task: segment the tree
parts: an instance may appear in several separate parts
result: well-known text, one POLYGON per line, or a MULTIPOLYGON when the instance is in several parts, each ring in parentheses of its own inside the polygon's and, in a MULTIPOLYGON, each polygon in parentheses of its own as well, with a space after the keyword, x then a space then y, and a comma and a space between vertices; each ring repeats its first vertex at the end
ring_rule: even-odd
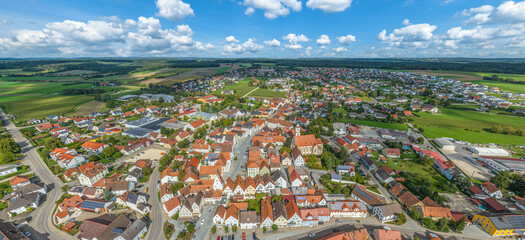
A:
POLYGON ((449 230, 448 224, 448 220, 446 218, 442 218, 437 221, 436 226, 440 231, 448 232, 449 230))
POLYGON ((190 223, 187 225, 187 228, 188 232, 193 232, 195 227, 194 224, 190 223))
POLYGON ((47 140, 44 145, 46 149, 51 150, 55 150, 53 149, 58 148, 62 146, 62 142, 57 138, 51 138, 47 140))
POLYGON ((101 158, 113 159, 114 160, 120 158, 122 155, 116 148, 112 146, 109 146, 105 148, 104 149, 100 155, 101 158))
POLYGON ((421 224, 425 227, 431 229, 436 229, 436 227, 435 223, 432 219, 425 217, 421 220, 421 224))
POLYGON ((99 161, 100 159, 100 157, 96 155, 92 155, 88 157, 88 161, 90 162, 99 161))
POLYGON ((232 227, 232 232, 237 232, 237 226, 235 225, 233 226, 232 227))
POLYGON ((225 226, 224 230, 227 234, 229 231, 229 227, 225 226))
POLYGON ((275 224, 273 224, 272 227, 272 229, 274 232, 278 230, 278 226, 275 224))
POLYGON ((396 222, 400 224, 405 224, 407 221, 406 215, 405 214, 401 212, 402 213, 396 213, 395 215, 397 218, 396 222))
POLYGON ((415 220, 419 220, 421 219, 421 215, 417 209, 413 208, 412 207, 409 211, 409 215, 415 220))
POLYGON ((177 194, 178 190, 182 189, 184 186, 185 185, 181 182, 176 182, 176 183, 170 186, 170 189, 173 194, 177 194))
POLYGON ((5 164, 10 163, 16 160, 16 155, 13 153, 8 152, 6 153, 0 153, 0 164, 5 164))
POLYGON ((266 225, 264 228, 263 226, 263 233, 266 233, 267 229, 266 225))
POLYGON ((495 185, 500 189, 503 190, 507 189, 511 181, 511 175, 509 172, 505 171, 499 171, 495 176, 491 178, 490 182, 491 182, 495 185))
POLYGON ((9 138, 2 138, 0 141, 0 153, 12 153, 16 154, 21 152, 21 148, 13 139, 9 138))
POLYGON ((212 233, 215 234, 217 229, 216 226, 213 226, 211 229, 212 233))

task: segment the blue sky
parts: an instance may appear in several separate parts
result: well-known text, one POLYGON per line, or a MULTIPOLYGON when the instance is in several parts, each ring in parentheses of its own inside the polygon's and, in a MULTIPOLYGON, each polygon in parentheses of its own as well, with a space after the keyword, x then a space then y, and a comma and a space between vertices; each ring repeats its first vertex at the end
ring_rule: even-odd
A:
POLYGON ((136 1, 125 0, 19 0, 0 2, 0 57, 233 57, 277 57, 281 58, 314 57, 326 58, 339 57, 521 57, 525 55, 525 1, 447 0, 285 0, 167 0, 136 1))

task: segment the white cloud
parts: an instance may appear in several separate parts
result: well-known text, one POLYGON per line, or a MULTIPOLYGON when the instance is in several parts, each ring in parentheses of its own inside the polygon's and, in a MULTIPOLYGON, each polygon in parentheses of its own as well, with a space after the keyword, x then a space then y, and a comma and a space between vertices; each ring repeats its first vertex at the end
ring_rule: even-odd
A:
POLYGON ((294 11, 301 11, 302 7, 302 2, 298 0, 244 0, 243 3, 247 8, 245 11, 245 15, 252 15, 255 11, 255 9, 260 9, 264 11, 264 16, 268 19, 275 19, 275 18, 288 15, 290 13, 290 9, 294 11))
POLYGON ((305 56, 308 56, 308 58, 311 54, 312 47, 307 47, 305 50, 305 56))
POLYGON ((453 2, 455 0, 444 0, 442 4, 443 5, 445 5, 453 2))
POLYGON ((352 0, 308 0, 306 4, 306 6, 312 9, 319 9, 325 12, 340 12, 344 11, 348 8, 349 8, 352 2, 352 0))
POLYGON ((317 44, 320 45, 326 45, 331 43, 331 41, 328 35, 321 35, 316 41, 317 44))
POLYGON ((507 43, 506 47, 515 48, 525 48, 525 37, 517 37, 512 39, 507 43))
POLYGON ((208 50, 213 46, 192 40, 193 30, 187 25, 179 25, 172 29, 162 29, 159 19, 140 17, 136 20, 130 19, 123 20, 113 17, 102 20, 82 22, 68 20, 61 22, 53 22, 46 24, 42 30, 30 30, 20 29, 8 33, 9 38, 0 38, 0 50, 4 55, 27 56, 64 56, 125 56, 160 55, 167 56, 171 53, 185 53, 208 50))
POLYGON ((223 53, 224 55, 231 54, 245 54, 256 53, 260 51, 265 47, 261 45, 256 43, 255 44, 255 39, 250 38, 245 42, 241 44, 238 44, 232 43, 228 45, 224 46, 223 53))
POLYGON ((339 48, 334 48, 334 51, 337 53, 345 52, 349 50, 348 49, 344 47, 337 47, 339 48))
POLYGON ((227 43, 236 43, 240 41, 238 40, 233 36, 229 36, 225 38, 227 43))
POLYGON ((489 5, 485 5, 475 8, 467 9, 462 11, 462 15, 467 16, 473 16, 465 21, 465 24, 474 24, 478 25, 483 24, 513 23, 521 23, 525 22, 525 1, 519 2, 510 1, 506 1, 496 7, 489 5))
POLYGON ((281 45, 280 41, 276 40, 278 39, 272 39, 274 40, 265 41, 262 43, 266 46, 271 47, 280 47, 281 45))
POLYGON ((156 5, 159 11, 157 15, 170 20, 175 21, 179 21, 189 16, 194 16, 194 12, 190 5, 191 4, 186 3, 181 0, 157 0, 156 5))
POLYGON ((0 19, 0 25, 5 25, 9 24, 8 20, 6 19, 0 19))
POLYGON ((404 27, 398 29, 394 29, 392 33, 388 34, 386 30, 382 30, 378 35, 378 40, 379 40, 385 43, 389 43, 395 46, 405 46, 422 47, 424 41, 431 40, 433 36, 433 32, 437 27, 433 25, 426 23, 421 24, 415 24, 404 27))
POLYGON ((345 36, 341 36, 336 39, 340 42, 338 43, 340 43, 344 45, 349 45, 355 42, 356 41, 356 37, 352 35, 349 35, 345 36))
POLYGON ((410 19, 404 19, 402 23, 402 24, 406 26, 411 25, 410 21, 408 20, 410 19))
POLYGON ((292 50, 297 50, 302 48, 302 45, 299 43, 311 41, 305 35, 301 34, 298 35, 296 34, 291 33, 283 37, 283 39, 288 41, 288 44, 285 44, 285 47, 292 50))

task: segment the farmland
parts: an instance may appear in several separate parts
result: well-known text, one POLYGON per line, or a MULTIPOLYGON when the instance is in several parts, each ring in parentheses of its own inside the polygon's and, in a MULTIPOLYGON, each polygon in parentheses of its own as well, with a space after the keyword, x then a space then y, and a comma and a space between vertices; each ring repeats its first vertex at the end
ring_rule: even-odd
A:
POLYGON ((67 115, 76 116, 83 116, 88 115, 92 112, 96 111, 97 112, 101 111, 105 108, 106 104, 103 102, 93 101, 89 101, 75 108, 75 110, 69 114, 67 115))
POLYGON ((93 97, 87 96, 41 96, 33 98, 29 98, 16 101, 5 102, 1 103, 9 113, 14 115, 17 117, 17 121, 23 121, 32 118, 43 118, 53 114, 65 114, 70 113, 75 110, 76 107, 93 99, 93 97))
POLYGON ((408 130, 408 126, 403 124, 391 123, 379 122, 364 120, 355 120, 353 119, 349 121, 352 123, 373 127, 385 128, 389 129, 393 129, 397 130, 404 131, 408 130))
POLYGON ((248 95, 248 96, 253 97, 272 98, 277 97, 284 98, 286 97, 286 93, 284 92, 274 91, 266 89, 259 88, 248 95))
POLYGON ((525 129, 525 123, 524 118, 520 117, 507 116, 463 110, 443 108, 441 114, 435 115, 427 113, 416 113, 421 117, 413 117, 413 123, 424 129, 424 135, 431 138, 444 137, 449 137, 474 143, 480 143, 495 142, 505 144, 519 144, 525 142, 525 137, 490 133, 485 130, 490 128, 494 125, 500 125, 503 127, 511 127, 517 129, 525 129))
POLYGON ((248 83, 250 83, 250 79, 244 79, 233 85, 227 86, 222 90, 215 91, 217 92, 215 93, 219 93, 223 91, 224 90, 230 90, 234 91, 236 95, 241 96, 243 96, 251 91, 257 87, 253 86, 252 86, 248 83))

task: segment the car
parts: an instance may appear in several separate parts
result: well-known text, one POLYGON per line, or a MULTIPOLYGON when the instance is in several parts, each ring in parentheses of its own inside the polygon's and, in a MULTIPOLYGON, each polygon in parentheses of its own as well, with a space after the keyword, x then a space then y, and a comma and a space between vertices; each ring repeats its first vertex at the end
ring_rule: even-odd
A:
POLYGON ((204 219, 202 219, 200 225, 203 225, 204 223, 204 219))
POLYGON ((315 233, 310 233, 307 235, 311 238, 314 238, 316 236, 315 233))
POLYGON ((28 237, 32 236, 31 235, 31 234, 32 233, 28 232, 23 233, 28 237))
POLYGON ((231 237, 232 235, 232 240, 235 240, 235 235, 232 234, 231 237))
POLYGON ((337 228, 335 228, 334 227, 333 232, 338 232, 341 231, 337 228))
POLYGON ((246 240, 246 234, 244 231, 242 234, 242 239, 245 240, 246 240))
POLYGON ((256 234, 254 231, 252 234, 252 237, 254 240, 258 238, 256 238, 256 234))
POLYGON ((337 223, 342 223, 342 220, 338 219, 334 222, 337 223))
POLYGON ((438 238, 439 236, 437 234, 433 233, 429 233, 429 238, 438 238))
POLYGON ((221 237, 219 236, 218 235, 217 240, 221 240, 221 237))

